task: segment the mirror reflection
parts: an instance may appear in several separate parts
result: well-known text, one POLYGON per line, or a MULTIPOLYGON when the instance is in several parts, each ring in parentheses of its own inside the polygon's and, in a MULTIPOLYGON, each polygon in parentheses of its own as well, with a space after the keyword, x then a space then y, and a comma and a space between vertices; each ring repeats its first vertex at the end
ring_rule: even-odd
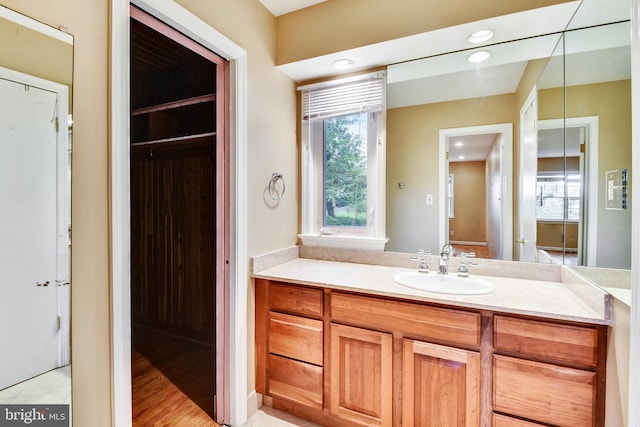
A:
POLYGON ((586 25, 594 25, 594 11, 601 10, 600 2, 584 2, 573 21, 570 31, 488 46, 489 58, 481 63, 468 62, 470 50, 388 66, 387 169, 387 251, 414 252, 420 248, 435 252, 447 241, 483 254, 488 258, 548 262, 616 268, 630 268, 631 204, 624 210, 606 209, 606 171, 631 168, 630 26, 628 20, 607 25, 584 28, 575 19, 579 19, 586 25))
POLYGON ((70 357, 70 251, 71 143, 73 39, 70 35, 0 6, 0 134, 0 200, 0 270, 3 280, 0 290, 0 335, 3 341, 0 356, 0 404, 71 404, 70 357))

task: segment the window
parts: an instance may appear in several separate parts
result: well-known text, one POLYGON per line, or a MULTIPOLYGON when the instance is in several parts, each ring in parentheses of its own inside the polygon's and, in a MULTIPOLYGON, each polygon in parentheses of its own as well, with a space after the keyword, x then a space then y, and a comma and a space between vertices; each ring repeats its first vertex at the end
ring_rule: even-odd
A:
POLYGON ((302 240, 322 245, 383 249, 385 241, 384 195, 385 101, 385 89, 384 72, 343 79, 302 87, 302 136, 303 148, 302 211, 303 221, 302 240))
POLYGON ((580 174, 568 174, 565 181, 565 174, 559 173, 539 174, 537 178, 537 202, 536 217, 538 220, 561 221, 565 220, 574 221, 579 221, 580 203, 580 174), (566 217, 565 214, 565 201, 566 203, 566 217))

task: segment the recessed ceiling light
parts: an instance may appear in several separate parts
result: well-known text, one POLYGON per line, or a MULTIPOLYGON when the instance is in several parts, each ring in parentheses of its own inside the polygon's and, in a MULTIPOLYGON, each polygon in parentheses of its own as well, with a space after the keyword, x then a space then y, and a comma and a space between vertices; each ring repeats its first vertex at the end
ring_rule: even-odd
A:
POLYGON ((335 68, 341 70, 345 70, 351 68, 355 63, 356 62, 350 59, 338 59, 333 62, 334 69, 335 68))
POLYGON ((484 42, 492 38, 495 34, 494 30, 488 29, 484 29, 475 32, 468 37, 468 41, 475 44, 484 42))
POLYGON ((455 143, 455 146, 458 147, 464 146, 464 143, 460 141, 459 141, 455 143))
POLYGON ((465 159, 465 156, 464 155, 460 155, 459 154, 458 159, 461 160, 465 159))
POLYGON ((477 51, 468 56, 468 61, 471 62, 478 63, 487 60, 491 55, 491 51, 485 50, 480 50, 482 51, 477 51))

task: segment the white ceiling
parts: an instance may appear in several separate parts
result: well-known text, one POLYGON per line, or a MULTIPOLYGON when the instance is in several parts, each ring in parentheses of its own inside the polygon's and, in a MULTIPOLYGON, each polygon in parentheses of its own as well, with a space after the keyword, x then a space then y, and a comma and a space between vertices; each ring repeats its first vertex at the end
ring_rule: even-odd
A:
POLYGON ((308 7, 318 3, 321 3, 327 0, 259 0, 274 16, 278 16, 283 15, 290 12, 308 7))
POLYGON ((498 43, 556 32, 563 30, 580 4, 579 0, 531 10, 441 29, 329 54, 280 65, 277 67, 294 80, 298 82, 334 76, 341 74, 332 65, 335 60, 347 58, 354 60, 356 66, 342 73, 350 73, 413 60, 468 49, 474 46, 467 41, 467 37, 477 30, 491 28, 497 33, 490 43, 498 43), (535 21, 535 25, 529 24, 535 21))
POLYGON ((449 138, 449 162, 458 162, 483 161, 487 158, 495 139, 498 134, 494 133, 484 133, 486 134, 466 135, 457 136, 449 138), (458 143, 462 143, 462 146, 457 146, 458 143), (463 160, 459 156, 464 156, 463 160))

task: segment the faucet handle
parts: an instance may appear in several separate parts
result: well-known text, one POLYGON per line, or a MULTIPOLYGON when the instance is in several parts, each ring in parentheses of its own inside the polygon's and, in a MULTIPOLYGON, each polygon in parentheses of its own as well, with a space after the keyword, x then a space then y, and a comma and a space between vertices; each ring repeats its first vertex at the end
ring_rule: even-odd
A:
POLYGON ((469 271, 464 259, 462 260, 461 260, 457 273, 458 277, 464 278, 468 278, 469 276, 469 271))
MULTIPOLYGON (((410 259, 413 261, 419 261, 420 263, 418 267, 418 272, 421 273, 428 273, 429 271, 428 266, 424 257, 411 256, 410 259)), ((423 250, 418 250, 417 254, 423 254, 426 252, 423 250)), ((428 254, 430 254, 430 251, 427 251, 428 254)))

